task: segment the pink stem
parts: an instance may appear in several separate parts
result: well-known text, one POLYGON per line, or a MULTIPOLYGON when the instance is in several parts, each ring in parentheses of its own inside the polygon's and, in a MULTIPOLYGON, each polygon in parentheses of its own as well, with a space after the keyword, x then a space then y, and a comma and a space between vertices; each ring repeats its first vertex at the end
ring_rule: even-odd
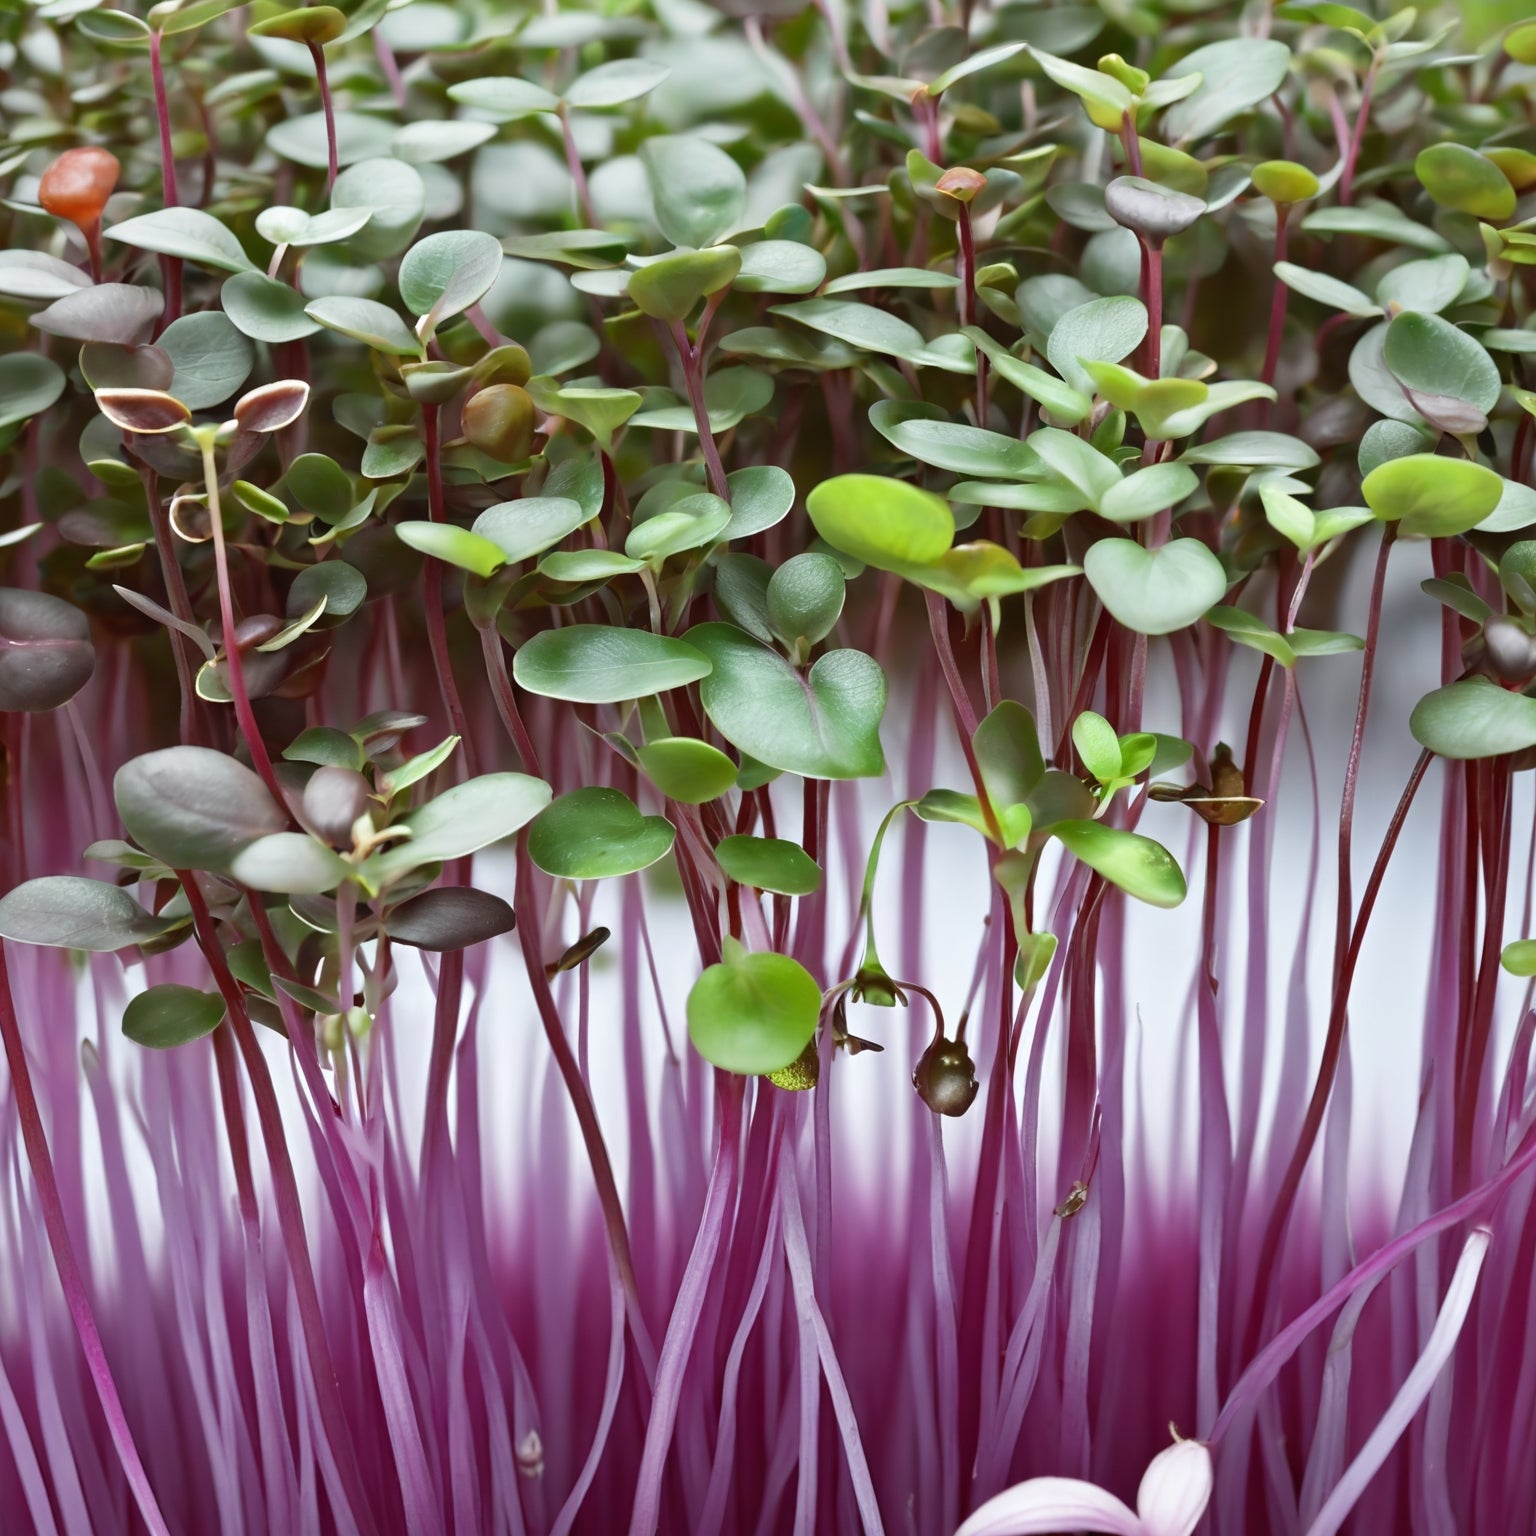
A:
MULTIPOLYGON (((441 562, 428 558, 423 575, 424 595, 429 645, 439 686, 452 731, 459 736, 469 771, 473 773, 473 755, 466 715, 454 676, 447 638, 442 592, 443 572, 441 562)), ((441 464, 439 406, 423 405, 424 437, 430 521, 441 524, 447 523, 446 501, 441 464)))
MULTIPOLYGON (((1276 275, 1274 280, 1267 346, 1261 379, 1266 386, 1273 384, 1279 361, 1288 302, 1289 287, 1276 275)), ((1274 249, 1274 262, 1277 266, 1287 258, 1289 205, 1277 204, 1274 249)), ((1271 416, 1275 409, 1271 403, 1271 416)))
POLYGON ((568 109, 562 101, 557 110, 567 166, 571 176, 581 214, 588 228, 595 228, 597 223, 591 202, 589 188, 579 151, 572 131, 568 109))
POLYGON ((286 798, 276 778, 265 744, 254 716, 243 674, 243 666, 237 637, 213 446, 208 442, 203 448, 203 462, 214 551, 226 669, 239 729, 251 756, 253 765, 279 806, 286 807, 286 798))
POLYGON ((31 1079, 11 991, 4 949, 0 944, 0 1031, 9 1070, 15 1106, 58 1276, 108 1428, 143 1521, 154 1536, 170 1535, 136 1448, 95 1321, 86 1286, 74 1252, 43 1122, 31 1079))
POLYGON ((314 64, 327 134, 328 168, 327 193, 331 193, 338 173, 338 141, 333 102, 329 86, 327 68, 322 43, 310 42, 309 48, 314 64))
POLYGON ((1360 106, 1351 136, 1340 183, 1340 203, 1346 205, 1351 202, 1354 176, 1369 118, 1379 61, 1374 57, 1365 79, 1360 106))
POLYGON ((704 391, 704 379, 699 360, 699 350, 691 343, 681 322, 675 322, 671 328, 671 335, 679 353, 686 389, 693 412, 712 489, 721 498, 728 499, 729 494, 724 468, 712 433, 704 391))

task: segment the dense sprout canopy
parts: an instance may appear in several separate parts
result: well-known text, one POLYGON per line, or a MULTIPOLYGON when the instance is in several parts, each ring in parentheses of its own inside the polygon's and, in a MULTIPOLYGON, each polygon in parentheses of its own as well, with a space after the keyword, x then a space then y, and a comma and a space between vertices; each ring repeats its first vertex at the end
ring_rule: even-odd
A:
MULTIPOLYGON (((579 1529, 601 1499, 636 1531, 724 1528, 750 1504, 769 1530, 796 1464, 794 1530, 948 1529, 1053 1450, 1129 1489, 1173 1418, 1214 1453, 1155 1460, 1139 1516, 1108 1493, 997 1518, 1189 1531, 1208 1500, 1223 1533, 1282 1508, 1317 1533, 1337 1530, 1431 1387, 1368 1440, 1337 1428, 1349 1372, 1303 1429, 1263 1394, 1303 1337, 1283 1329, 1333 1283, 1369 1295, 1350 1235, 1295 1248, 1314 1153, 1346 1144, 1350 995, 1375 902, 1421 786, 1444 766, 1434 1024, 1405 1212, 1434 1227, 1392 1257, 1492 1208, 1529 1156, 1524 1078, 1490 1047, 1500 975, 1535 971, 1516 804, 1536 763, 1536 26, 1506 4, 1368 9, 1333 3, 807 3, 184 0, 25 0, 0 14, 0 693, 9 812, 0 863, 0 938, 93 960, 145 1082, 216 1085, 243 1222, 266 1222, 238 1109, 250 1095, 294 1312, 252 1326, 260 1361, 229 1396, 260 1403, 271 1529, 317 1494, 286 1462, 290 1407, 335 1528, 474 1529, 482 1495, 508 1529, 579 1529), (613 1285, 613 1361, 553 1416, 592 1451, 551 1450, 549 1509, 520 1483, 546 1476, 533 1387, 498 1303, 482 1221, 474 1028, 488 997, 575 1114, 613 1285), (1113 1374, 1082 1310, 1119 1282, 1136 1171, 1122 1102, 1127 1055, 1194 1064, 1199 1103, 1198 1315, 1169 1395, 1128 1386, 1094 1431, 1132 1450, 1090 1455, 1088 1398, 1113 1374), (873 1092, 921 1170, 912 1229, 935 1253, 895 1331, 932 1329, 934 1411, 836 1358, 832 1201, 837 1085, 873 1092), (1309 884, 1285 1029, 1266 988, 1278 800, 1301 738, 1334 797, 1309 825, 1338 855, 1323 1015, 1308 1035, 1309 884), (726 1459, 739 1379, 779 1381, 754 1329, 769 1288, 805 1346, 798 1429, 726 1459), (930 976, 926 911, 951 904, 947 880, 981 892, 964 980, 930 976), (496 1386, 473 1410, 427 1402, 440 1311, 496 1386), (424 1041, 422 1136, 402 1151, 392 1036, 424 1041), (1136 1031, 1142 997, 1180 992, 1193 1046, 1136 1031), (599 1111, 607 1069, 626 1076, 627 1187, 599 1111), (1129 922, 1190 970, 1145 977, 1125 957, 1129 922), (960 1203, 949 1204, 944 1142, 973 1130, 960 1203), (613 961, 626 1035, 588 1017, 613 961), (1263 1466, 1220 1456, 1270 1410, 1263 1466), (658 1216, 657 1168, 681 1174, 676 1236, 658 1216), (304 1143, 327 1201, 310 1208, 289 1148, 304 1143), (1306 697, 1350 700, 1315 743, 1306 697), (388 1428, 389 1475, 348 1424, 388 1428), (417 1281, 416 1263, 442 1251, 466 1269, 417 1281), (400 1207, 418 1187, 432 1212, 408 1235, 400 1207), (317 1283, 309 1236, 340 1244, 317 1283), (646 903, 676 930, 653 944, 646 903)), ((1453 1349, 1492 1229, 1481 1226, 1397 1313, 1392 1379, 1453 1349)), ((1471 1492, 1474 1458, 1429 1450, 1360 1516, 1385 1532, 1471 1492)), ((128 1417, 104 1368, 92 1377, 139 1516, 166 1529, 128 1417)), ((0 1016, 40 1199, 59 1202, 18 1023, 0 1016)), ((1510 1396, 1507 1364, 1483 1359, 1480 1391, 1510 1396)), ((68 1222, 48 1208, 61 1274, 70 1274, 68 1222)), ((90 1304, 78 1277, 65 1283, 83 1338, 90 1304)))

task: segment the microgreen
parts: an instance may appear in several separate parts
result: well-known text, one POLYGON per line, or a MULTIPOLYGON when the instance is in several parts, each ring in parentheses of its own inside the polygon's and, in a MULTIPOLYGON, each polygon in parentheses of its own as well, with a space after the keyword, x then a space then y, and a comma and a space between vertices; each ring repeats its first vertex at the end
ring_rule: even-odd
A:
POLYGON ((909 5, 227 0, 35 0, 0 13, 0 785, 1 1294, 0 1529, 421 1531, 1214 1532, 1531 1528, 1531 1123, 1531 794, 1536 755, 1536 27, 1511 0, 1439 6, 909 5))

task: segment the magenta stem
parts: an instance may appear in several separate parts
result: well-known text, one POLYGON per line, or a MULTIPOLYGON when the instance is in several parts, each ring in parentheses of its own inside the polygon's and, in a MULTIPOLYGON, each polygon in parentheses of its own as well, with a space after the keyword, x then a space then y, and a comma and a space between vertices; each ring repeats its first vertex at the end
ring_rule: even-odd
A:
POLYGON ((328 161, 327 195, 332 191, 338 174, 338 138, 332 96, 330 91, 323 45, 317 42, 310 42, 309 49, 313 60, 326 128, 328 161))
POLYGON ((1152 381, 1161 377, 1161 332, 1163 320, 1162 246, 1144 240, 1145 265, 1144 274, 1144 299, 1148 312, 1148 331, 1146 343, 1147 359, 1146 374, 1152 381))
POLYGON ((587 228, 596 228, 597 223, 590 197, 590 191, 580 154, 573 135, 568 108, 563 102, 557 107, 566 162, 573 184, 579 208, 587 228))
POLYGON ((648 1383, 655 1384, 657 1365, 656 1352, 642 1308, 622 1202, 593 1101, 568 1042, 548 981, 539 939, 540 916, 532 898, 532 862, 526 851, 526 838, 519 835, 514 903, 520 948, 545 1035, 576 1115, 597 1189, 612 1258, 625 1294, 630 1330, 648 1383))
MULTIPOLYGON (((448 644, 443 599, 443 570, 441 561, 428 557, 423 574, 423 592, 429 645, 440 691, 452 731, 459 736, 469 771, 473 772, 473 751, 465 712, 454 675, 448 644)), ((447 524, 446 499, 441 466, 439 406, 425 404, 422 408, 430 520, 434 523, 447 524)))
MULTIPOLYGON (((1272 1205, 1255 1272, 1264 1288, 1274 1276, 1276 1261, 1296 1195, 1322 1123, 1337 1072, 1347 1031, 1349 994, 1368 923, 1392 854, 1431 759, 1428 752, 1421 753, 1394 811, 1362 899, 1361 907, 1335 985, 1326 1038, 1316 1078, 1296 1146, 1272 1205)), ((1254 1298, 1249 1316, 1245 1354, 1252 1354, 1263 1325, 1263 1288, 1254 1298)))
POLYGON ((1365 132, 1367 128, 1379 63, 1379 57, 1374 57, 1365 77, 1360 106, 1351 135, 1340 182, 1340 203, 1346 205, 1351 202, 1354 178, 1365 132))
POLYGON ((286 808, 286 798, 275 776, 271 761, 254 715, 245 682, 236 629, 213 446, 210 440, 201 447, 214 551, 226 670, 240 732, 250 753, 253 765, 278 805, 286 808))
POLYGON ((215 976, 250 1084, 272 1179, 274 1198, 301 1328, 309 1359, 320 1414, 352 1509, 348 1512, 367 1532, 374 1529, 337 1372, 331 1352, 308 1245, 300 1194, 272 1078, 245 1005, 244 996, 229 967, 211 914, 193 872, 177 870, 176 875, 188 900, 198 944, 215 976))
POLYGON ((725 472, 711 428, 704 391, 704 373, 701 365, 702 329, 699 347, 690 342, 684 324, 675 321, 669 330, 678 352, 684 377, 685 387, 692 408, 712 491, 723 499, 728 499, 729 495, 725 472))
MULTIPOLYGON (((178 206, 180 201, 172 143, 170 112, 162 59, 162 34, 157 30, 151 30, 149 47, 153 94, 155 103, 162 171, 163 205, 168 208, 178 206)), ((165 303, 161 319, 161 328, 178 318, 181 311, 182 261, 179 257, 163 256, 160 261, 163 277, 165 303)))
POLYGON ((138 1453, 103 1346, 84 1279, 75 1254, 43 1122, 31 1078, 11 991, 4 946, 0 943, 0 1033, 8 1065, 15 1108, 58 1276, 112 1440, 141 1516, 153 1536, 169 1536, 169 1531, 138 1453))
MULTIPOLYGON (((1279 361, 1288 302, 1289 287, 1277 275, 1274 279, 1267 345, 1261 380, 1266 385, 1273 385, 1279 361)), ((1276 204, 1276 225, 1273 260, 1276 265, 1285 260, 1287 252, 1289 205, 1276 204)), ((1274 410, 1274 403, 1270 403, 1271 416, 1274 410)))

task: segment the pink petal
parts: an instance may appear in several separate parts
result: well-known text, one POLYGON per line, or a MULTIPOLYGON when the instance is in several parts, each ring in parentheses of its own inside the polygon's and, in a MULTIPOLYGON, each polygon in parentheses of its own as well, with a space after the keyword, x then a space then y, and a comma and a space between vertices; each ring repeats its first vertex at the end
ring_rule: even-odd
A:
POLYGON ((1212 1492, 1213 1474, 1210 1453, 1205 1445, 1197 1441, 1182 1441, 1162 1452, 1150 1463, 1138 1489, 1138 1511, 1145 1536, 1190 1536, 1204 1512, 1212 1492))
POLYGON ((1064 1531, 1105 1533, 1109 1536, 1143 1536, 1143 1525, 1126 1505, 1095 1485, 1071 1478, 1041 1477, 1025 1481, 987 1501, 966 1520, 955 1536, 1055 1536, 1064 1531))

